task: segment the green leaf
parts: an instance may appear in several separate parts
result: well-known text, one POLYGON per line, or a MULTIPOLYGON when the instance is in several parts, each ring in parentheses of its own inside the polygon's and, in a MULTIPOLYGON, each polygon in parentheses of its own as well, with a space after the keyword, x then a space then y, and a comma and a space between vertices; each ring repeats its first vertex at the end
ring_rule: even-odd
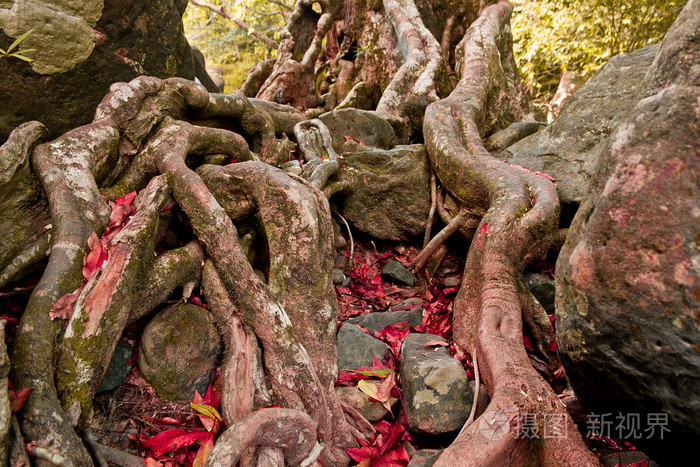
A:
POLYGON ((10 57, 14 57, 30 63, 34 61, 35 60, 28 57, 14 53, 9 55, 10 57))
POLYGON ((221 416, 216 409, 208 405, 204 404, 199 404, 191 402, 190 404, 191 408, 204 415, 210 418, 219 421, 223 421, 221 416))
POLYGON ((5 55, 8 53, 3 49, 0 48, 0 54, 5 55))
POLYGON ((31 29, 30 29, 20 36, 11 44, 6 53, 8 53, 14 49, 20 43, 32 32, 37 28, 35 27, 31 29))

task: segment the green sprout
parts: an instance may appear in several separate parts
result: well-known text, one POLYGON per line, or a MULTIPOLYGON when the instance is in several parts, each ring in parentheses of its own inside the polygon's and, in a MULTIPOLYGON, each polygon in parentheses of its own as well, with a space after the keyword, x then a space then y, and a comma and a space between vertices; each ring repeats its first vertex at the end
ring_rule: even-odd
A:
POLYGON ((11 51, 18 46, 29 34, 33 32, 36 27, 34 27, 26 32, 20 36, 11 44, 7 50, 0 48, 0 55, 6 60, 10 57, 18 58, 19 59, 30 63, 34 60, 22 54, 37 50, 35 49, 26 49, 20 50, 16 52, 11 51))

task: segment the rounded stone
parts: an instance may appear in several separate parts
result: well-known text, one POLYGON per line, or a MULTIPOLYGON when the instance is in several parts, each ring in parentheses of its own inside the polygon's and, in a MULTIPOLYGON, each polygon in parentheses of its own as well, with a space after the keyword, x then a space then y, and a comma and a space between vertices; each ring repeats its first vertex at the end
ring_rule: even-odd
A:
POLYGON ((138 366, 142 377, 153 386, 160 397, 175 400, 191 400, 196 388, 201 394, 205 391, 218 365, 222 347, 221 339, 210 313, 204 308, 190 304, 177 304, 157 314, 144 329, 139 350, 138 366))

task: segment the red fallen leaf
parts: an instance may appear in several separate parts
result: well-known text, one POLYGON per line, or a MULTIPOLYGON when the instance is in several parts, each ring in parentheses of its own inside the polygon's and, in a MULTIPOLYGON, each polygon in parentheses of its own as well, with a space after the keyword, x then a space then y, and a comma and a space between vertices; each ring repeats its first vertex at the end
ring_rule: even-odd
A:
POLYGON ((163 464, 149 457, 149 458, 144 459, 144 467, 163 467, 163 464))
POLYGON ((141 417, 149 422, 168 425, 174 425, 178 426, 182 423, 173 418, 169 417, 165 417, 160 419, 146 416, 141 417))
POLYGON ((14 390, 11 385, 8 391, 9 400, 12 412, 16 412, 20 410, 33 390, 32 388, 23 388, 18 390, 14 390))
POLYGON ((550 344, 548 348, 548 352, 556 352, 557 350, 556 340, 553 340, 550 344))
POLYGON ((401 346, 405 338, 410 332, 410 327, 406 321, 394 325, 390 325, 373 334, 374 337, 383 341, 389 345, 391 350, 397 361, 400 359, 401 346))
MULTIPOLYGON (((375 447, 366 446, 362 446, 359 448, 345 448, 346 451, 355 462, 361 463, 366 460, 374 458, 379 456, 378 449, 375 447)), ((363 444, 362 440, 360 443, 363 444)))
POLYGON ((140 439, 143 446, 152 450, 156 456, 160 456, 171 451, 175 451, 180 448, 195 444, 199 444, 204 441, 210 436, 210 432, 204 431, 198 431, 190 432, 180 429, 170 429, 157 434, 151 438, 145 439, 140 439))
POLYGON ((166 203, 161 210, 161 212, 163 212, 171 210, 174 205, 175 207, 175 201, 171 199, 167 202, 166 203))
POLYGON ((213 449, 213 435, 210 431, 208 438, 200 447, 192 464, 193 467, 203 467, 206 463, 213 449))
POLYGON ((486 235, 491 234, 491 232, 488 228, 488 223, 484 223, 480 228, 479 232, 480 234, 484 234, 486 235))
POLYGON ((82 273, 84 279, 88 280, 94 271, 102 266, 107 257, 107 253, 97 235, 94 232, 90 234, 88 241, 88 247, 90 250, 84 261, 82 273))
POLYGON ((54 321, 56 318, 63 319, 70 319, 73 313, 76 300, 79 294, 80 289, 77 290, 69 294, 67 294, 58 299, 51 308, 49 312, 49 318, 54 321))
POLYGON ((345 140, 348 141, 353 141, 363 146, 366 146, 366 144, 359 140, 355 138, 350 136, 344 135, 345 140))
POLYGON ((530 351, 534 351, 534 347, 531 339, 530 336, 526 335, 523 335, 523 343, 526 349, 530 351))
POLYGON ((200 298, 195 295, 191 295, 188 299, 189 302, 196 305, 206 309, 210 309, 208 305, 203 303, 200 298))
POLYGON ((125 205, 131 205, 132 202, 136 195, 136 191, 132 191, 132 192, 127 194, 122 197, 115 199, 114 204, 118 206, 125 205))
POLYGON ((197 415, 205 429, 210 432, 218 432, 221 426, 222 419, 217 410, 220 403, 218 396, 214 392, 212 384, 210 383, 204 397, 202 397, 195 389, 195 394, 191 403, 190 404, 191 408, 198 412, 197 415))
POLYGON ((399 445, 394 449, 390 450, 378 458, 372 460, 371 465, 373 467, 388 467, 407 466, 410 461, 408 454, 404 447, 399 445))

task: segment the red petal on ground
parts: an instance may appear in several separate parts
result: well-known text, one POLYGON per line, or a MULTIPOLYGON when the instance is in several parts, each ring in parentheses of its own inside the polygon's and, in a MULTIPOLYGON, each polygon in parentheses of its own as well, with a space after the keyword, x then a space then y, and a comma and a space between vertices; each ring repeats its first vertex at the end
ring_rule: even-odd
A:
POLYGON ((391 467, 404 466, 408 465, 410 459, 407 452, 403 446, 399 445, 394 449, 390 450, 378 458, 372 460, 371 467, 391 467))
MULTIPOLYGON (((84 279, 88 280, 94 271, 102 266, 104 262, 107 258, 107 254, 102 243, 98 241, 91 250, 85 258, 82 273, 84 279)), ((88 240, 88 244, 90 244, 90 240, 88 240)), ((94 233, 90 236, 94 235, 94 233)))
POLYGON ((151 438, 145 439, 141 439, 141 444, 146 447, 152 450, 156 456, 160 456, 164 454, 178 449, 187 446, 198 444, 207 439, 210 433, 205 431, 199 431, 189 432, 179 429, 172 429, 157 434, 151 438))
POLYGON ((144 467, 163 467, 163 464, 157 461, 152 458, 147 458, 145 459, 144 460, 144 467))
POLYGON ((17 390, 10 388, 8 392, 9 399, 12 412, 16 412, 22 408, 30 394, 32 393, 33 389, 31 388, 24 388, 17 390))
POLYGON ((532 173, 534 173, 541 176, 546 178, 551 181, 554 182, 558 181, 559 180, 550 175, 546 173, 539 171, 535 171, 532 173))
POLYGON ((177 425, 177 426, 181 425, 181 422, 171 417, 167 417, 161 418, 160 419, 151 417, 143 416, 142 418, 150 422, 168 425, 177 425))
POLYGON ((132 202, 136 195, 136 191, 132 191, 132 192, 120 198, 117 198, 114 202, 114 204, 118 206, 125 205, 131 205, 132 202))
POLYGON ((488 223, 484 223, 480 228, 479 233, 487 235, 491 233, 488 229, 488 223))
POLYGON ((378 456, 378 452, 376 448, 367 446, 364 446, 359 448, 345 448, 346 451, 355 462, 359 463, 367 459, 371 459, 378 456))

